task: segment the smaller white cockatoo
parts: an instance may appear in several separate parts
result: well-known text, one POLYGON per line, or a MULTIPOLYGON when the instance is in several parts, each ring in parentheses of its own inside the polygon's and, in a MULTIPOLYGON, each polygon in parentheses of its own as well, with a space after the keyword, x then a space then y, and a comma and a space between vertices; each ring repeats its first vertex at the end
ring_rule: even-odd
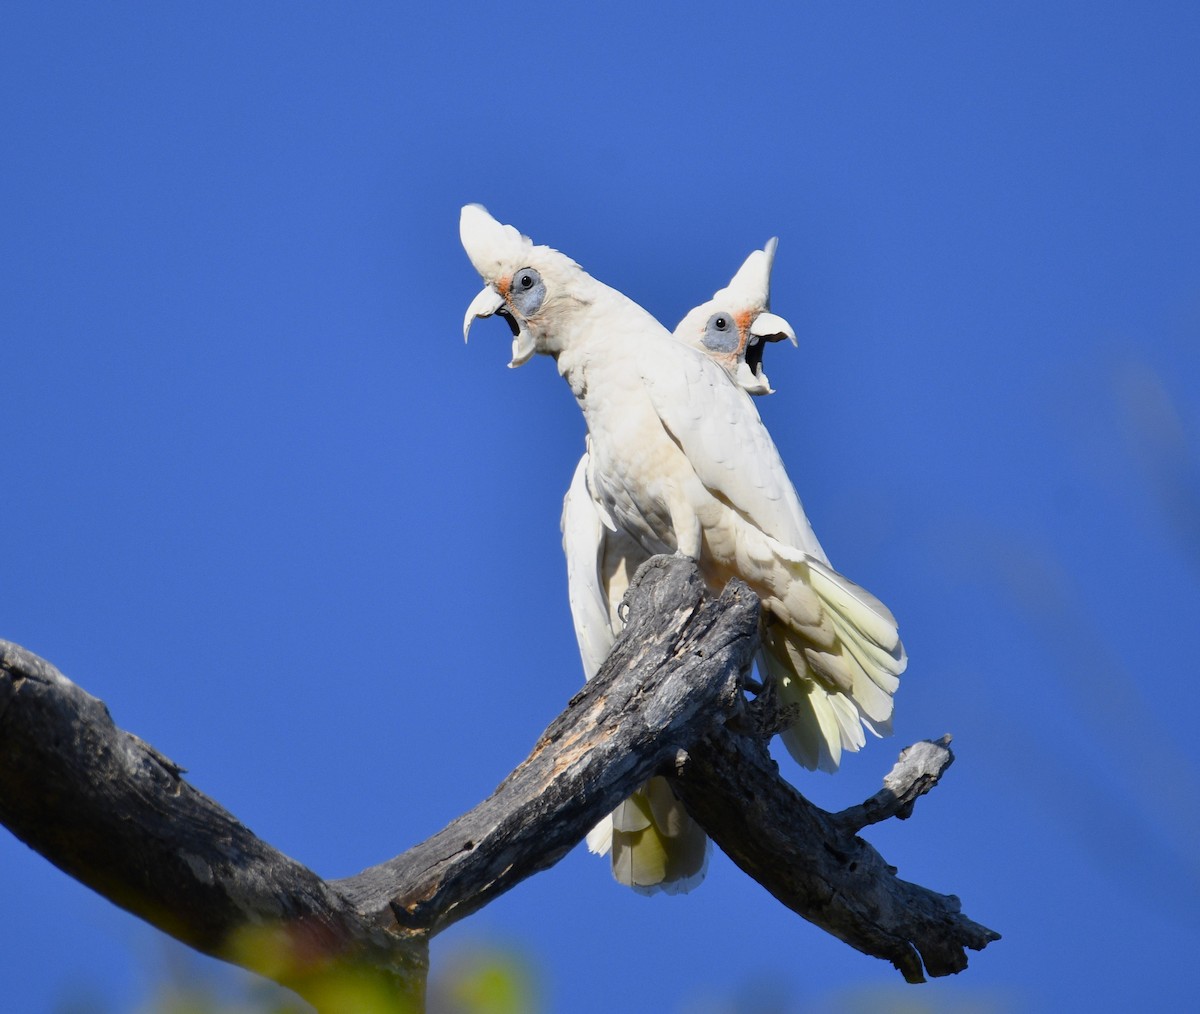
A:
POLYGON ((742 389, 753 396, 774 393, 763 369, 763 356, 766 344, 787 339, 795 346, 797 341, 794 331, 787 321, 769 311, 770 280, 778 238, 772 237, 763 248, 752 252, 726 287, 716 292, 710 300, 694 308, 679 323, 672 334, 676 339, 697 349, 722 366, 742 389))
MULTIPOLYGON (((561 523, 564 551, 567 562, 569 599, 586 680, 594 676, 607 656, 622 625, 617 612, 633 573, 650 556, 626 532, 608 530, 585 482, 590 462, 585 450, 564 501, 561 523)), ((707 867, 708 839, 662 778, 654 778, 595 827, 586 840, 591 852, 610 855, 613 874, 618 881, 646 893, 661 890, 671 893, 686 892, 702 880, 707 867)), ((754 396, 773 392, 762 369, 764 344, 787 338, 796 344, 795 333, 786 320, 768 311, 771 270, 778 239, 772 238, 763 249, 752 252, 727 286, 683 317, 673 337, 705 354, 728 373, 732 381, 754 396)))
POLYGON ((463 208, 459 231, 465 251, 486 284, 466 310, 464 336, 475 318, 500 315, 513 334, 513 368, 539 353, 552 357, 583 412, 588 430, 587 490, 606 530, 625 533, 646 555, 678 553, 695 559, 708 587, 719 591, 732 576, 746 581, 763 604, 762 659, 783 703, 797 717, 781 736, 792 755, 806 767, 836 770, 844 750, 858 750, 865 742, 864 727, 877 734, 888 731, 894 694, 907 661, 893 615, 877 598, 830 568, 774 445, 750 399, 719 364, 671 336, 649 313, 619 292, 591 277, 567 256, 530 240, 474 204, 463 208))

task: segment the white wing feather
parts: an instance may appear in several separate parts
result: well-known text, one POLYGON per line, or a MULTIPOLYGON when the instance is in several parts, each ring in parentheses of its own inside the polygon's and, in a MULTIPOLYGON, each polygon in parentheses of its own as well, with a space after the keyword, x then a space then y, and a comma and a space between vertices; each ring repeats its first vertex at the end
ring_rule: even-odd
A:
POLYGON ((610 604, 601 583, 600 569, 610 533, 603 523, 586 485, 588 458, 586 452, 580 460, 564 500, 561 524, 563 547, 567 565, 569 601, 586 680, 595 675, 611 649, 614 637, 610 622, 610 604))
POLYGON ((778 541, 827 563, 827 558, 814 533, 777 450, 750 397, 728 377, 723 369, 699 352, 677 343, 647 341, 641 346, 638 364, 655 410, 662 423, 688 459, 703 485, 750 523, 778 541))
POLYGON ((749 396, 716 364, 691 349, 647 341, 641 347, 638 364, 655 412, 709 494, 726 509, 723 536, 711 522, 705 525, 706 538, 722 539, 723 552, 733 557, 732 566, 714 567, 709 579, 736 573, 758 590, 766 606, 784 624, 765 627, 763 657, 786 698, 806 715, 783 739, 795 757, 808 767, 836 770, 842 750, 857 750, 865 743, 862 724, 876 734, 889 731, 895 691, 907 662, 893 615, 878 599, 830 568, 774 444, 749 396))

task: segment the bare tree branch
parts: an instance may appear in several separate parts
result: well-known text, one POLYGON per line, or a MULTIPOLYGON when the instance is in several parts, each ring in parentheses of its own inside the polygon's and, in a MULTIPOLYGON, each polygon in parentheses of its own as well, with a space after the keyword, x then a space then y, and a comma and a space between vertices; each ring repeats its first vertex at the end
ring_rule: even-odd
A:
POLYGON ((630 591, 629 622, 600 674, 575 695, 520 766, 484 801, 420 845, 354 877, 329 882, 275 850, 181 778, 181 769, 152 747, 114 725, 105 706, 35 655, 0 640, 0 823, 69 874, 192 947, 259 972, 320 1003, 322 974, 342 966, 371 967, 419 1009, 428 965, 427 938, 563 856, 600 818, 655 772, 668 775, 691 812, 736 862, 789 907, 860 950, 892 961, 910 980, 957 971, 966 966, 965 948, 979 948, 998 936, 959 915, 957 901, 897 879, 881 857, 854 833, 870 822, 910 813, 914 799, 933 786, 952 758, 944 743, 911 747, 877 797, 834 816, 816 808, 780 779, 762 737, 737 730, 763 726, 754 716, 770 695, 750 704, 744 698, 745 675, 757 643, 758 601, 748 588, 734 581, 717 600, 707 593, 692 562, 659 556, 642 567, 630 591), (273 932, 284 948, 246 947, 247 932, 273 932))
POLYGON ((687 745, 741 706, 740 677, 750 663, 757 641, 758 600, 746 586, 732 583, 718 601, 711 599, 691 562, 660 556, 648 562, 635 578, 629 622, 599 674, 578 693, 537 742, 532 753, 489 798, 425 842, 391 860, 334 885, 366 910, 389 913, 383 923, 437 931, 471 912, 522 879, 557 862, 604 816, 687 745))
POLYGON ((427 946, 422 935, 390 937, 371 926, 351 904, 310 870, 274 849, 180 777, 182 769, 137 737, 116 727, 103 703, 67 679, 49 663, 11 643, 0 640, 0 819, 15 835, 74 878, 198 951, 238 963, 306 994, 306 981, 340 960, 366 963, 393 979, 398 992, 420 1002, 427 965, 427 946), (274 927, 286 933, 289 949, 312 960, 278 965, 278 948, 245 945, 247 929, 274 927))
POLYGON ((947 734, 937 741, 924 741, 914 744, 902 751, 896 764, 884 779, 884 788, 863 803, 831 815, 831 821, 846 833, 855 833, 865 827, 892 817, 903 820, 911 816, 917 799, 931 790, 955 758, 949 747, 951 737, 947 734))
MULTIPOLYGON (((894 787, 853 809, 834 816, 809 802, 781 778, 764 742, 721 729, 706 737, 677 768, 670 781, 687 808, 736 864, 789 908, 860 951, 890 961, 911 982, 924 982, 924 973, 937 977, 961 971, 967 966, 966 949, 980 950, 1000 935, 962 916, 958 899, 903 881, 872 846, 855 835, 858 817, 844 815, 877 808, 879 796, 893 794, 910 802, 929 788, 928 768, 907 764, 904 755, 889 777, 894 787)), ((905 752, 923 754, 921 743, 905 752)))

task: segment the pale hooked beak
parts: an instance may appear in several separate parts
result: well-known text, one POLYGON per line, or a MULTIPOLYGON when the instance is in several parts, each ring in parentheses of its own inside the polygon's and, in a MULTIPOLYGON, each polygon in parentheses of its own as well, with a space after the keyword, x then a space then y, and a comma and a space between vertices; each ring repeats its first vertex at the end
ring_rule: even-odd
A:
POLYGON ((489 285, 484 287, 482 291, 473 299, 465 314, 463 326, 464 341, 468 341, 470 329, 475 319, 491 316, 504 305, 504 301, 497 291, 489 285))
POLYGON ((758 315, 752 323, 749 331, 751 336, 769 341, 777 341, 786 338, 795 346, 799 346, 796 336, 789 323, 778 315, 768 312, 763 312, 758 315))
POLYGON ((473 299, 466 312, 463 325, 464 341, 468 339, 470 329, 475 319, 482 318, 498 314, 507 322, 513 335, 512 350, 512 359, 508 365, 512 368, 518 367, 528 361, 536 353, 536 345, 533 337, 508 309, 506 302, 496 289, 489 284, 473 299))

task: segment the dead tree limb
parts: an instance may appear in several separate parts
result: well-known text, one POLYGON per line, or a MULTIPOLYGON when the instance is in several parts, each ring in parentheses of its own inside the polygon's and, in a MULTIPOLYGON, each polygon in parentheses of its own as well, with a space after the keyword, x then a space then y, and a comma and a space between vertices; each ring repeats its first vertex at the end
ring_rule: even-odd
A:
POLYGON ((182 769, 137 737, 116 727, 104 703, 71 682, 49 663, 11 643, 0 640, 0 819, 16 836, 75 879, 189 946, 254 970, 306 995, 307 983, 343 959, 367 964, 392 981, 397 993, 419 1002, 427 967, 427 945, 420 935, 388 937, 312 871, 274 849, 181 777, 182 769), (288 951, 306 959, 280 962, 278 947, 245 946, 245 930, 277 928, 287 936, 288 951))
MULTIPOLYGON (((871 845, 855 835, 866 812, 886 809, 896 816, 933 785, 925 779, 929 771, 903 756, 888 777, 893 785, 861 806, 833 815, 812 804, 781 778, 763 742, 717 730, 694 749, 670 781, 692 815, 736 864, 790 909, 860 951, 891 961, 910 983, 924 981, 925 973, 936 977, 959 972, 967 966, 966 948, 980 950, 1000 935, 962 916, 959 900, 902 880, 871 845)), ((926 758, 931 748, 944 754, 943 771, 952 758, 945 744, 922 743, 904 752, 926 758)))
POLYGON ((813 806, 781 780, 761 738, 737 730, 756 725, 742 687, 757 641, 758 603, 751 591, 736 581, 714 600, 689 561, 662 557, 648 562, 632 584, 628 625, 605 665, 546 730, 527 759, 484 801, 419 846, 353 877, 329 882, 269 846, 181 777, 181 769, 148 744, 115 726, 105 706, 37 656, 0 640, 0 822, 56 865, 111 900, 198 950, 250 968, 320 1003, 322 977, 331 967, 366 967, 379 974, 416 1009, 423 1000, 429 937, 560 858, 605 814, 653 773, 667 774, 696 818, 735 861, 789 907, 860 950, 890 960, 912 981, 965 968, 965 948, 980 948, 998 936, 960 915, 957 900, 903 882, 855 832, 872 821, 906 814, 950 762, 944 745, 922 766, 900 764, 885 791, 835 816, 813 806), (246 930, 270 930, 286 942, 287 961, 276 948, 244 947, 246 930))
POLYGON ((757 643, 758 599, 742 584, 731 584, 718 601, 708 596, 693 564, 659 556, 639 573, 628 625, 596 678, 588 682, 544 733, 529 756, 489 798, 425 842, 391 860, 334 885, 366 910, 390 913, 383 923, 435 932, 475 910, 518 881, 557 862, 606 814, 653 774, 671 763, 679 751, 741 706, 740 682, 757 643))

